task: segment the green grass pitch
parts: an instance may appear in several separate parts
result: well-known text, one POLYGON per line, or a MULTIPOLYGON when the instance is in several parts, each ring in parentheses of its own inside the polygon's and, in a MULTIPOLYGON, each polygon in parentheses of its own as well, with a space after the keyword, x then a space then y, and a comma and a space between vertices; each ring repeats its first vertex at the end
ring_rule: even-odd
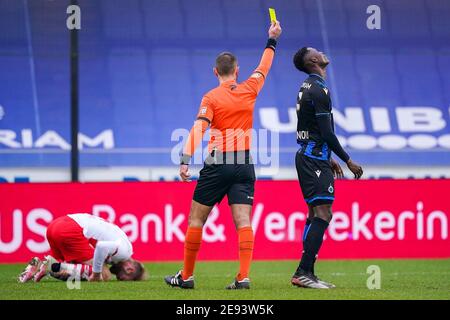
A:
POLYGON ((348 261, 319 261, 316 272, 320 277, 337 285, 337 289, 327 290, 318 290, 297 288, 290 285, 290 276, 297 266, 297 261, 255 261, 252 266, 251 278, 252 282, 251 290, 227 292, 224 287, 230 283, 237 268, 237 262, 198 262, 196 269, 196 290, 184 290, 169 287, 163 283, 163 277, 168 274, 172 274, 178 270, 180 263, 146 263, 149 276, 148 280, 141 282, 123 282, 113 281, 101 283, 81 282, 81 288, 69 290, 64 282, 46 278, 40 283, 17 284, 16 277, 25 266, 17 264, 10 265, 0 264, 0 299, 151 299, 169 299, 173 300, 192 299, 218 299, 222 300, 245 299, 261 299, 265 300, 288 299, 306 300, 311 299, 450 299, 450 258, 440 260, 370 260, 348 261), (366 272, 369 265, 378 265, 381 270, 381 289, 369 290, 366 285, 369 276, 366 272))

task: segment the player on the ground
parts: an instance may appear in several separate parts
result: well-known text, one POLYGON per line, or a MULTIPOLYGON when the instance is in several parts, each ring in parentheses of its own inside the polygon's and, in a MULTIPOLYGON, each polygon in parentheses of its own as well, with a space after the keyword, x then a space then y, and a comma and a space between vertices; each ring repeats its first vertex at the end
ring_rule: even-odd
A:
POLYGON ((324 234, 332 218, 332 204, 334 200, 334 176, 340 178, 344 175, 338 162, 331 158, 331 151, 345 162, 357 180, 364 174, 361 166, 352 161, 340 144, 334 132, 334 125, 330 93, 325 81, 327 65, 329 61, 325 54, 309 47, 303 47, 294 56, 293 62, 297 69, 310 75, 303 83, 297 97, 297 141, 300 147, 296 155, 296 167, 303 196, 308 206, 308 216, 303 235, 303 252, 301 260, 297 269, 291 280, 292 284, 300 287, 315 288, 331 288, 335 286, 319 279, 314 273, 314 264, 322 243, 324 234))
POLYGON ((145 275, 145 269, 141 263, 131 258, 133 251, 132 245, 126 235, 118 226, 90 214, 69 214, 69 215, 57 218, 49 224, 46 233, 46 237, 52 253, 42 261, 37 257, 33 258, 25 269, 19 276, 18 282, 26 282, 32 279, 38 283, 44 276, 48 275, 61 280, 66 280, 70 277, 77 277, 81 280, 98 281, 111 279, 111 273, 115 274, 118 280, 142 280, 145 275), (104 264, 111 264, 111 268, 109 269, 104 264))
POLYGON ((239 69, 236 57, 228 52, 221 53, 216 59, 216 65, 213 71, 219 81, 220 85, 206 94, 202 99, 197 117, 189 136, 181 158, 180 169, 180 175, 183 181, 188 181, 190 177, 188 165, 197 145, 201 142, 203 135, 207 128, 211 126, 208 148, 210 155, 201 171, 192 201, 185 241, 183 269, 173 276, 165 276, 165 282, 171 286, 185 288, 194 288, 194 279, 193 275, 195 263, 202 239, 202 229, 214 205, 219 202, 227 195, 233 218, 238 233, 240 270, 232 283, 226 289, 250 289, 249 271, 252 258, 254 237, 250 219, 253 202, 255 177, 254 167, 250 156, 251 136, 253 121, 253 113, 255 102, 271 67, 278 38, 281 33, 280 23, 277 21, 272 23, 268 31, 269 37, 259 65, 248 79, 241 83, 236 83, 239 69))

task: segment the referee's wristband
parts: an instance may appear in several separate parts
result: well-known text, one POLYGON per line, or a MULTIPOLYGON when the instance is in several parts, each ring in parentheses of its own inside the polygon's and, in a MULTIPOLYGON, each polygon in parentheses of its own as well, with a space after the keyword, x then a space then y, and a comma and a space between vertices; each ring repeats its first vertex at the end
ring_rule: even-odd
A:
POLYGON ((189 165, 191 158, 191 156, 186 154, 182 154, 180 158, 180 164, 183 165, 189 165))
POLYGON ((275 51, 276 46, 277 44, 277 40, 273 39, 274 38, 269 38, 266 45, 266 48, 269 48, 275 51))

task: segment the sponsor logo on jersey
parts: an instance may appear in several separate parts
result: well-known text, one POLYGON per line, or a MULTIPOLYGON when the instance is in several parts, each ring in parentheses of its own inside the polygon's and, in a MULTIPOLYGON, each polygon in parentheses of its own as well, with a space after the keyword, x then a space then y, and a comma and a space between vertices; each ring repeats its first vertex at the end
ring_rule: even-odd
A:
POLYGON ((301 87, 302 88, 307 89, 305 90, 309 90, 311 88, 312 84, 304 82, 301 87))
POLYGON ((321 171, 322 170, 316 170, 315 172, 318 178, 319 176, 320 178, 321 171))

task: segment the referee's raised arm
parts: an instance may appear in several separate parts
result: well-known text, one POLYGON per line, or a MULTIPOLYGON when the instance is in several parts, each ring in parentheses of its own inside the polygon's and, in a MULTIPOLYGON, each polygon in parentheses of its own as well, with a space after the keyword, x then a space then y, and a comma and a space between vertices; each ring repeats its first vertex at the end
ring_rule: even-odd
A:
POLYGON ((282 30, 279 21, 276 21, 271 23, 268 33, 269 38, 259 64, 246 82, 255 92, 257 94, 259 93, 263 86, 268 73, 271 67, 274 56, 278 38, 281 34, 282 30))

